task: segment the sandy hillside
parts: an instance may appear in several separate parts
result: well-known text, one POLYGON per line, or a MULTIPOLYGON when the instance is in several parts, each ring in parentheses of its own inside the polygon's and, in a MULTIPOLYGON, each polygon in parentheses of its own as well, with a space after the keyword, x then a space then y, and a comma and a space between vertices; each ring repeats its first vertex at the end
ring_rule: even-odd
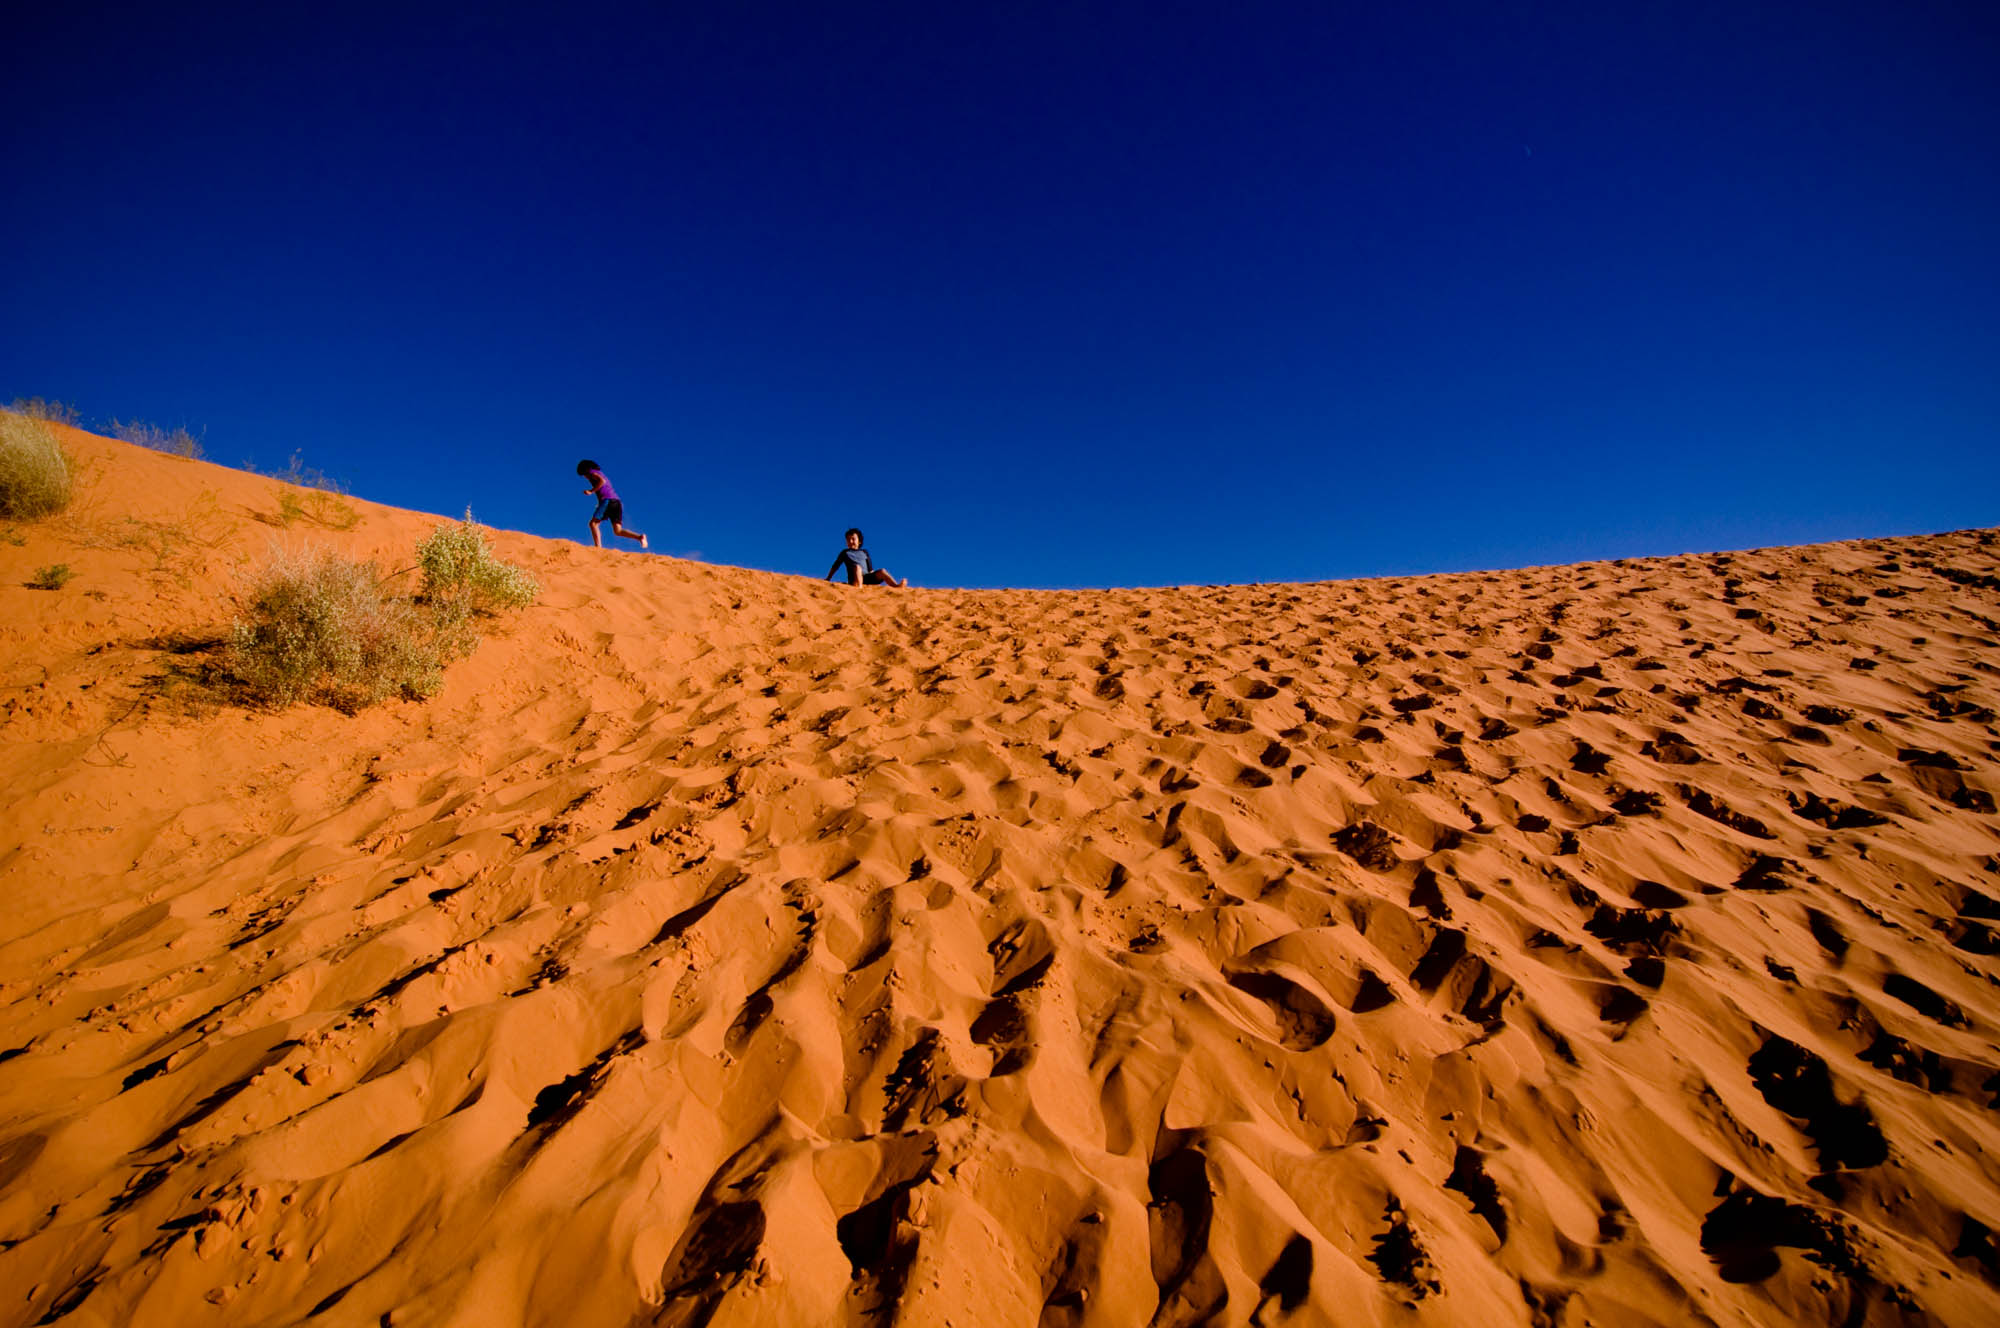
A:
POLYGON ((2000 878, 2000 541, 1990 532, 1401 580, 1085 593, 871 591, 502 534, 496 546, 544 581, 543 602, 498 624, 432 703, 261 713, 210 686, 231 578, 274 539, 316 538, 400 569, 434 518, 364 504, 351 532, 279 526, 276 482, 72 434, 86 476, 76 508, 0 544, 0 1324, 608 1325, 613 1324, 1576 1324, 2000 1322, 2000 878), (60 592, 22 585, 54 561, 76 574, 60 592))

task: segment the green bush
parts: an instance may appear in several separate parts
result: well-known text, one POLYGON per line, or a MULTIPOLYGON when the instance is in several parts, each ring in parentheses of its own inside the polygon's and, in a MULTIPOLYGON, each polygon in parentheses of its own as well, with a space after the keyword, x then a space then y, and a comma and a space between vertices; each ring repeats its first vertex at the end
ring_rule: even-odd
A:
POLYGON ((60 512, 69 504, 72 493, 72 465, 70 457, 46 422, 21 414, 0 411, 0 516, 31 520, 60 512))
POLYGON ((534 602, 539 593, 538 583, 524 570, 494 558, 484 532, 468 510, 463 521, 455 525, 439 525, 418 547, 417 558, 423 577, 421 595, 428 604, 459 607, 465 613, 524 608, 534 602))
POLYGON ((72 574, 69 564, 55 564, 38 569, 26 584, 29 588, 49 590, 59 590, 68 583, 72 574))
POLYGON ((343 558, 327 548, 312 547, 278 552, 247 588, 245 613, 232 628, 230 648, 232 668, 254 694, 280 705, 319 697, 350 711, 398 693, 419 700, 438 691, 444 659, 433 627, 409 600, 383 593, 375 565, 343 558))
POLYGON ((398 693, 419 700, 437 692, 446 663, 471 653, 479 642, 474 616, 532 604, 540 589, 527 573, 493 558, 483 532, 468 515, 463 524, 437 527, 417 548, 417 564, 424 577, 419 597, 414 600, 386 593, 375 565, 346 559, 322 547, 278 553, 246 590, 246 610, 231 632, 232 669, 253 694, 280 705, 319 697, 349 711, 398 693))
POLYGON ((190 459, 201 459, 204 455, 203 444, 183 427, 168 431, 151 424, 140 422, 123 422, 114 420, 111 426, 113 437, 161 452, 190 459))

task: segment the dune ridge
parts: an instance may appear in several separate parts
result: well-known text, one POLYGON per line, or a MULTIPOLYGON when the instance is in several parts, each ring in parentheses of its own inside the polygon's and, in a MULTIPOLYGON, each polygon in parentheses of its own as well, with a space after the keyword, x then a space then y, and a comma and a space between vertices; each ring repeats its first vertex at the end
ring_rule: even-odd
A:
MULTIPOLYGON (((362 711, 243 709, 206 685, 231 576, 280 529, 276 482, 68 432, 85 471, 76 508, 0 547, 0 1250, 0 1322, 433 1324, 1968 1323, 2000 1321, 2000 1132, 2000 816, 2000 538, 1993 531, 1351 583, 1089 592, 868 591, 494 532, 495 549, 542 580, 542 603, 494 626, 436 699, 362 711), (33 568, 60 558, 77 571, 63 592, 25 589, 33 568)), ((395 570, 436 519, 354 500, 358 525, 311 536, 395 570)))

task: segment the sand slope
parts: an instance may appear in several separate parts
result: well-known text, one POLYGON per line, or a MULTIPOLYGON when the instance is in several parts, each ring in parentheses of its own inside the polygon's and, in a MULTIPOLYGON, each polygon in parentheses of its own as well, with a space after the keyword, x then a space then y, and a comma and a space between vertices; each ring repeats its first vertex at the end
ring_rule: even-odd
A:
MULTIPOLYGON (((2000 1322, 1999 1044, 2000 543, 1992 532, 1403 580, 1087 593, 869 591, 500 534, 498 548, 544 580, 542 604, 500 624, 429 705, 250 712, 202 687, 233 571, 279 536, 274 482, 75 434, 88 473, 77 510, 0 548, 0 1324, 427 1324, 1841 1323, 2000 1322), (77 571, 60 593, 20 584, 55 560, 77 571)), ((361 503, 358 528, 316 537, 399 568, 433 519, 361 503)))

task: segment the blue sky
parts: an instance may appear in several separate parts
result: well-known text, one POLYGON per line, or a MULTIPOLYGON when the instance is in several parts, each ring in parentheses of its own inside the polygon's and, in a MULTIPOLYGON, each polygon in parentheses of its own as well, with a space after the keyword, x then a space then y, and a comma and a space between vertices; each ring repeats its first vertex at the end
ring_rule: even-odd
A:
POLYGON ((69 400, 89 423, 132 418, 202 433, 212 459, 279 467, 293 451, 367 498, 555 536, 588 538, 575 459, 601 460, 658 549, 818 576, 850 523, 864 525, 877 560, 925 585, 1082 586, 1295 580, 1532 564, 1946 529, 2000 520, 2000 13, 1991 4, 773 4, 493 6, 100 6, 84 0, 11 17, 0 127, 10 186, 0 217, 0 394, 69 400))

